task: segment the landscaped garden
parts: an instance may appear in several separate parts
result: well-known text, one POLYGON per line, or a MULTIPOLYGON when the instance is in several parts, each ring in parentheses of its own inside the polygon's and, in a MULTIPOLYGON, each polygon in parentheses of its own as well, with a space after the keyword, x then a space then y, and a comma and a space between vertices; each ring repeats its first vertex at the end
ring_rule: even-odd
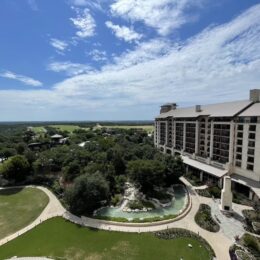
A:
POLYGON ((191 172, 189 172, 185 174, 184 177, 190 182, 192 186, 201 186, 205 184, 205 183, 201 181, 199 177, 195 174, 191 172))
POLYGON ((242 212, 245 219, 244 221, 245 223, 245 229, 253 233, 260 234, 260 213, 259 209, 255 210, 243 210, 242 212))
POLYGON ((103 231, 94 229, 84 228, 66 221, 61 218, 54 218, 43 223, 27 233, 8 243, 0 247, 0 259, 5 259, 14 256, 46 256, 56 259, 67 259, 69 260, 80 259, 138 259, 142 260, 149 259, 164 259, 207 260, 212 259, 212 252, 206 242, 191 233, 175 232, 177 237, 163 237, 157 234, 156 236, 150 233, 127 233, 103 231))
POLYGON ((28 225, 36 219, 40 214, 49 202, 49 198, 43 191, 33 188, 25 188, 23 189, 19 188, 14 189, 0 190, 0 239, 1 239, 19 230, 28 225))
POLYGON ((233 260, 234 259, 251 260, 256 260, 260 259, 260 238, 247 233, 242 236, 242 237, 237 239, 235 244, 230 248, 230 254, 233 260))
POLYGON ((212 218, 211 213, 211 207, 205 204, 200 204, 199 210, 198 211, 195 216, 195 222, 202 228, 211 232, 218 232, 220 228, 219 224, 212 218))

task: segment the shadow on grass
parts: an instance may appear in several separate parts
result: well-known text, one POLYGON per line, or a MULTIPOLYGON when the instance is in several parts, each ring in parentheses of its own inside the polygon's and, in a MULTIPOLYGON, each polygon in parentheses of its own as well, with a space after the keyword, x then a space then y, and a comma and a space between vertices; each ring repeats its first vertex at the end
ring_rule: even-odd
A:
POLYGON ((9 188, 1 190, 0 191, 0 195, 3 196, 7 196, 16 194, 22 191, 24 188, 20 187, 22 188, 9 188))

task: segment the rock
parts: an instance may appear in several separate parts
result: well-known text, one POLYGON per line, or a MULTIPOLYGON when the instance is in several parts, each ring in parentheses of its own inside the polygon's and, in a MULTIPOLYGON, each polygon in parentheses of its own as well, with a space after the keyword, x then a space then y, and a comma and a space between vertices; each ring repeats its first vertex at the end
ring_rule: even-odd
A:
POLYGON ((190 248, 194 247, 190 244, 188 244, 188 247, 190 248))

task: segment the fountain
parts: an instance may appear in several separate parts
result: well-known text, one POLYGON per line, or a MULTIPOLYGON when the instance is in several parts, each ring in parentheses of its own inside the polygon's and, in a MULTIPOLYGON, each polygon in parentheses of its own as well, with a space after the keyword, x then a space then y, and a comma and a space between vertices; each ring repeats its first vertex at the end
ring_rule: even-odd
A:
POLYGON ((125 190, 123 200, 120 206, 116 207, 104 207, 95 211, 95 215, 99 217, 122 218, 128 219, 130 221, 137 219, 143 220, 149 218, 155 218, 157 217, 162 218, 169 215, 178 215, 183 212, 185 208, 188 201, 188 197, 185 188, 181 185, 175 185, 164 192, 172 195, 172 199, 168 202, 163 204, 158 200, 154 198, 152 199, 146 200, 144 195, 131 183, 127 182, 125 185, 125 190), (138 202, 147 201, 153 204, 155 208, 148 207, 138 208, 130 208, 128 204, 135 201, 140 201, 138 202))

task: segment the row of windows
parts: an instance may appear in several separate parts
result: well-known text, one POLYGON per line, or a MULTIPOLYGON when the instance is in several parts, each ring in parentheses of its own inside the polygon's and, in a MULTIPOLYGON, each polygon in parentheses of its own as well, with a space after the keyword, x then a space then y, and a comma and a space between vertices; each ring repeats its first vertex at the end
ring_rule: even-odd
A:
MULTIPOLYGON (((247 170, 253 171, 254 169, 254 165, 252 164, 247 164, 247 170)), ((236 165, 237 167, 241 167, 241 161, 236 161, 236 165)))

